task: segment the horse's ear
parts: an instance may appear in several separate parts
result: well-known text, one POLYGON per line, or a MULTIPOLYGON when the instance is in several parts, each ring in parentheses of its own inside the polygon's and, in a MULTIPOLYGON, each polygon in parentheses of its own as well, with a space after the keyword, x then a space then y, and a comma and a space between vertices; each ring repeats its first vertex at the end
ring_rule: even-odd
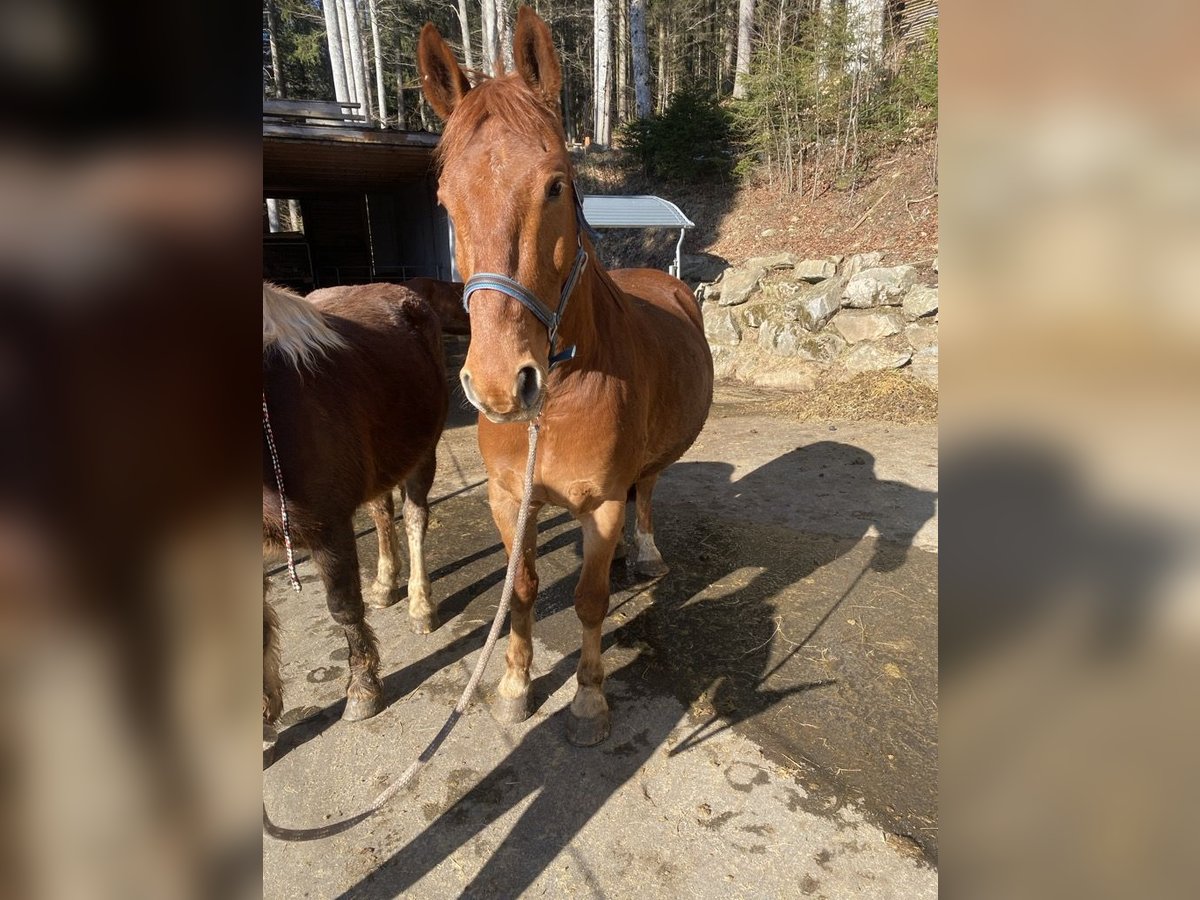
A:
POLYGON ((562 73, 549 28, 529 6, 522 6, 519 10, 513 46, 513 53, 516 70, 524 81, 537 93, 541 95, 551 108, 557 111, 560 106, 560 94, 562 82, 562 73))
POLYGON ((421 31, 418 47, 418 67, 421 78, 421 88, 428 102, 438 116, 447 121, 457 104, 471 88, 470 82, 455 59, 452 51, 433 24, 427 22, 421 31))

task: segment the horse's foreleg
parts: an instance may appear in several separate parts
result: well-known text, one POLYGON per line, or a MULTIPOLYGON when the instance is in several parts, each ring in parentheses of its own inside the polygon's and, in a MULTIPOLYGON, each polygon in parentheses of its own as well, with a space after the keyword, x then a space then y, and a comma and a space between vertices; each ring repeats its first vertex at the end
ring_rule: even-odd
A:
POLYGON ((344 523, 330 527, 323 540, 312 548, 312 555, 320 573, 327 593, 327 602, 332 618, 343 627, 349 647, 350 678, 347 690, 347 700, 343 718, 352 721, 371 717, 383 709, 383 691, 378 677, 379 659, 377 642, 373 631, 367 623, 361 591, 359 565, 352 523, 348 518, 344 523))
POLYGON ((567 722, 569 740, 574 744, 588 746, 599 743, 609 736, 610 728, 610 712, 603 692, 604 672, 601 641, 603 621, 609 606, 609 570, 616 545, 620 539, 624 520, 625 500, 607 501, 593 512, 580 518, 583 532, 584 558, 581 574, 575 593, 575 608, 581 623, 582 635, 580 662, 577 671, 577 689, 567 722))
POLYGON ((635 557, 634 564, 635 572, 641 575, 652 577, 664 576, 669 570, 655 544, 652 511, 652 493, 658 477, 657 473, 641 480, 636 483, 635 557))
POLYGON ((490 489, 490 501, 494 519, 509 557, 514 551, 521 555, 516 571, 510 613, 510 631, 506 656, 506 672, 499 683, 493 709, 494 716, 503 724, 516 724, 525 720, 530 714, 530 672, 532 660, 532 636, 533 608, 539 585, 536 569, 536 520, 540 504, 531 504, 525 534, 518 539, 515 533, 520 501, 490 489))
POLYGON ((399 600, 398 581, 398 573, 401 567, 401 562, 394 520, 394 502, 390 489, 367 503, 376 528, 379 552, 378 566, 376 579, 367 595, 366 604, 374 608, 387 608, 399 600))
POLYGON ((429 518, 428 495, 433 482, 436 468, 436 456, 432 451, 426 460, 421 463, 405 482, 404 519, 409 552, 410 569, 408 587, 410 622, 415 632, 426 635, 438 626, 436 607, 431 600, 431 584, 426 572, 423 545, 429 518))

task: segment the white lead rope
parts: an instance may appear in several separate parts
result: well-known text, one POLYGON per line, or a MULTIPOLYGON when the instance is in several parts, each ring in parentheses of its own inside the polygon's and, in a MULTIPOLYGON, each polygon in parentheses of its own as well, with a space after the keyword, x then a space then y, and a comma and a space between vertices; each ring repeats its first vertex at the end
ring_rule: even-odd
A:
POLYGON ((429 744, 396 781, 381 792, 367 809, 346 820, 317 828, 295 829, 278 826, 270 820, 264 802, 263 807, 263 828, 265 833, 280 840, 291 841, 314 840, 343 832, 367 819, 385 805, 399 792, 404 789, 423 766, 429 762, 463 715, 480 680, 498 639, 501 627, 509 609, 516 571, 522 554, 531 500, 539 425, 534 421, 528 425, 528 449, 523 496, 517 519, 513 542, 514 552, 510 553, 505 581, 499 605, 489 633, 473 672, 457 703, 445 723, 429 744))

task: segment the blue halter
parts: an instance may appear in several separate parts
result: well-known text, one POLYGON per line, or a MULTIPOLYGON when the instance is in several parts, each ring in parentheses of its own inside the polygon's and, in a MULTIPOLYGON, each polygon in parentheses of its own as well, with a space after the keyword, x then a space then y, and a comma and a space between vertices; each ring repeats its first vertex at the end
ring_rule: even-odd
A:
POLYGON ((560 351, 556 350, 558 330, 569 299, 589 258, 581 242, 585 231, 594 243, 599 237, 587 222, 584 216, 579 192, 573 182, 572 186, 577 220, 577 250, 571 270, 562 288, 557 308, 553 310, 534 294, 514 279, 498 273, 482 272, 476 273, 467 280, 463 296, 463 305, 469 315, 471 294, 480 290, 495 290, 516 300, 529 310, 547 329, 550 345, 549 368, 553 368, 560 363, 574 358, 577 347, 572 345, 560 351))

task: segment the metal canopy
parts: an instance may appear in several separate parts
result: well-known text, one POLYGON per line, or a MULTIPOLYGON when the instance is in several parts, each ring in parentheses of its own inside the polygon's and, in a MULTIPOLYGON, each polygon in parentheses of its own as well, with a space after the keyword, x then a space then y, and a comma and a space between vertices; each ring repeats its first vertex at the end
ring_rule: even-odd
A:
POLYGON ((696 226, 675 204, 660 197, 648 195, 629 196, 613 195, 584 195, 583 200, 583 211, 588 223, 595 228, 680 228, 680 235, 676 247, 676 258, 670 274, 681 277, 681 249, 686 230, 696 226))

